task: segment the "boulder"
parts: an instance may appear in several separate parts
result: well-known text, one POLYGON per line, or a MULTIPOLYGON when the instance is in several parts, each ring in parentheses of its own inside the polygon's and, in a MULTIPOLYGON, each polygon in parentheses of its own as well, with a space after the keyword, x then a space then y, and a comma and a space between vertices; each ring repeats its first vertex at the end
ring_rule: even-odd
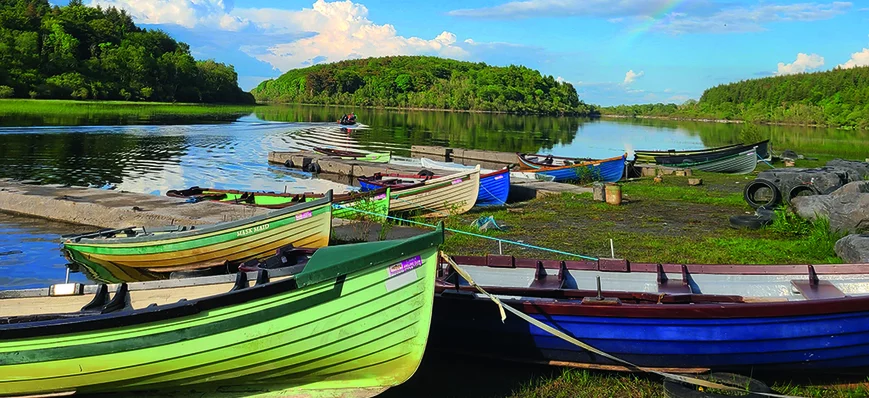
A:
POLYGON ((835 252, 845 263, 869 263, 869 234, 851 234, 840 239, 835 245, 835 252))
POLYGON ((825 165, 832 167, 849 170, 855 173, 855 177, 850 181, 859 181, 866 180, 869 176, 869 163, 865 162, 855 161, 851 161, 839 159, 835 159, 830 161, 825 165))
POLYGON ((830 229, 835 232, 854 233, 869 232, 869 181, 856 181, 846 185, 828 195, 798 197, 793 199, 791 204, 797 214, 808 220, 814 220, 819 217, 828 218, 830 223, 830 229))

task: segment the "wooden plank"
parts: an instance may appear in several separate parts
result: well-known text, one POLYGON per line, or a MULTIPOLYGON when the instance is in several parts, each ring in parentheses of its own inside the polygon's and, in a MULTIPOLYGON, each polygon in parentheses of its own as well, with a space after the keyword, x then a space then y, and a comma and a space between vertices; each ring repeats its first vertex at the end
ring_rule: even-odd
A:
POLYGON ((820 280, 813 284, 811 280, 792 280, 791 283, 805 298, 809 300, 843 298, 848 296, 829 281, 824 280, 820 280))

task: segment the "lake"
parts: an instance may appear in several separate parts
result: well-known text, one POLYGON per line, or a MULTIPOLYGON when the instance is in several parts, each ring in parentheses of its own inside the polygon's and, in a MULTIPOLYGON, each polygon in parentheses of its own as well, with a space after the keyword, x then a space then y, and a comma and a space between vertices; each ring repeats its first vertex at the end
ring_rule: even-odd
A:
MULTIPOLYGON (((504 151, 552 153, 556 155, 601 158, 617 156, 632 149, 699 148, 771 139, 774 153, 789 149, 812 156, 837 157, 863 160, 869 153, 869 132, 783 126, 760 126, 642 119, 594 119, 467 113, 361 109, 299 105, 256 107, 253 113, 230 120, 204 124, 187 124, 179 120, 139 120, 135 125, 116 125, 117 118, 77 116, 73 117, 30 115, 23 120, 0 116, 0 150, 4 155, 4 167, 0 168, 0 177, 45 183, 100 186, 108 182, 123 190, 161 195, 167 190, 194 186, 298 192, 352 189, 345 185, 315 178, 310 174, 266 163, 268 151, 305 149, 315 146, 330 146, 367 151, 391 151, 398 156, 409 156, 411 145, 421 144, 504 151), (342 130, 334 121, 354 110, 360 122, 368 127, 357 130, 342 130)), ((43 286, 63 281, 65 260, 59 254, 57 241, 62 233, 80 232, 81 227, 4 215, 0 217, 1 241, 0 253, 0 288, 43 286)))

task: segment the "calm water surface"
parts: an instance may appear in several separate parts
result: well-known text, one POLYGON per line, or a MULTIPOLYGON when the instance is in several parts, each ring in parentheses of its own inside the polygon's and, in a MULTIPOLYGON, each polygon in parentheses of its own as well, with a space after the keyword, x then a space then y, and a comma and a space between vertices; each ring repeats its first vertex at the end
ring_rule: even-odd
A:
MULTIPOLYGON (((2 119, 0 130, 0 150, 5 155, 0 177, 84 186, 112 183, 122 190, 154 194, 195 185, 220 188, 293 191, 297 192, 352 189, 345 185, 314 178, 309 174, 266 163, 268 151, 305 149, 315 146, 330 146, 366 151, 390 151, 401 156, 410 156, 410 146, 417 144, 506 151, 553 153, 557 155, 600 158, 617 156, 634 149, 702 148, 771 138, 773 151, 792 149, 801 153, 863 159, 869 154, 869 136, 866 131, 854 132, 826 129, 622 119, 593 120, 589 119, 438 112, 395 111, 306 106, 273 106, 256 108, 254 113, 220 124, 144 124, 120 126, 94 119, 80 119, 20 120, 2 119), (353 110, 365 128, 343 131, 333 120, 353 110)), ((72 232, 76 227, 3 215, 0 224, 0 266, 0 288, 45 285, 63 280, 65 262, 58 250, 59 234, 72 232)))

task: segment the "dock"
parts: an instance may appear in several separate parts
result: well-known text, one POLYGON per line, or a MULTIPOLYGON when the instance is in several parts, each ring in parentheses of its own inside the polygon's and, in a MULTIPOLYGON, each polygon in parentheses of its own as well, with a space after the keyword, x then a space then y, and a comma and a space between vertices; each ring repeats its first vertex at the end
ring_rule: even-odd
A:
MULTIPOLYGON (((354 178, 362 176, 370 176, 379 173, 386 174, 390 173, 415 175, 421 171, 421 167, 414 167, 383 163, 377 163, 345 159, 330 156, 311 151, 295 151, 289 152, 271 151, 268 156, 268 162, 275 164, 282 164, 288 167, 297 168, 304 170, 319 169, 318 177, 353 186, 356 182, 354 178)), ((510 195, 507 202, 518 202, 548 195, 566 193, 591 193, 592 189, 571 184, 531 180, 523 180, 511 179, 510 195)), ((455 171, 428 169, 438 175, 454 175, 455 171)), ((487 168, 497 169, 508 166, 495 164, 487 168)))
MULTIPOLYGON (((0 211, 9 213, 101 228, 121 228, 137 226, 154 227, 169 225, 202 225, 242 219, 266 213, 271 210, 257 207, 209 202, 188 203, 185 199, 121 191, 54 185, 37 185, 8 180, 0 180, 0 211)), ((382 227, 374 223, 358 223, 340 219, 333 219, 333 239, 341 241, 377 241, 382 227)), ((423 230, 412 227, 389 226, 385 239, 397 239, 420 234, 423 230)))

